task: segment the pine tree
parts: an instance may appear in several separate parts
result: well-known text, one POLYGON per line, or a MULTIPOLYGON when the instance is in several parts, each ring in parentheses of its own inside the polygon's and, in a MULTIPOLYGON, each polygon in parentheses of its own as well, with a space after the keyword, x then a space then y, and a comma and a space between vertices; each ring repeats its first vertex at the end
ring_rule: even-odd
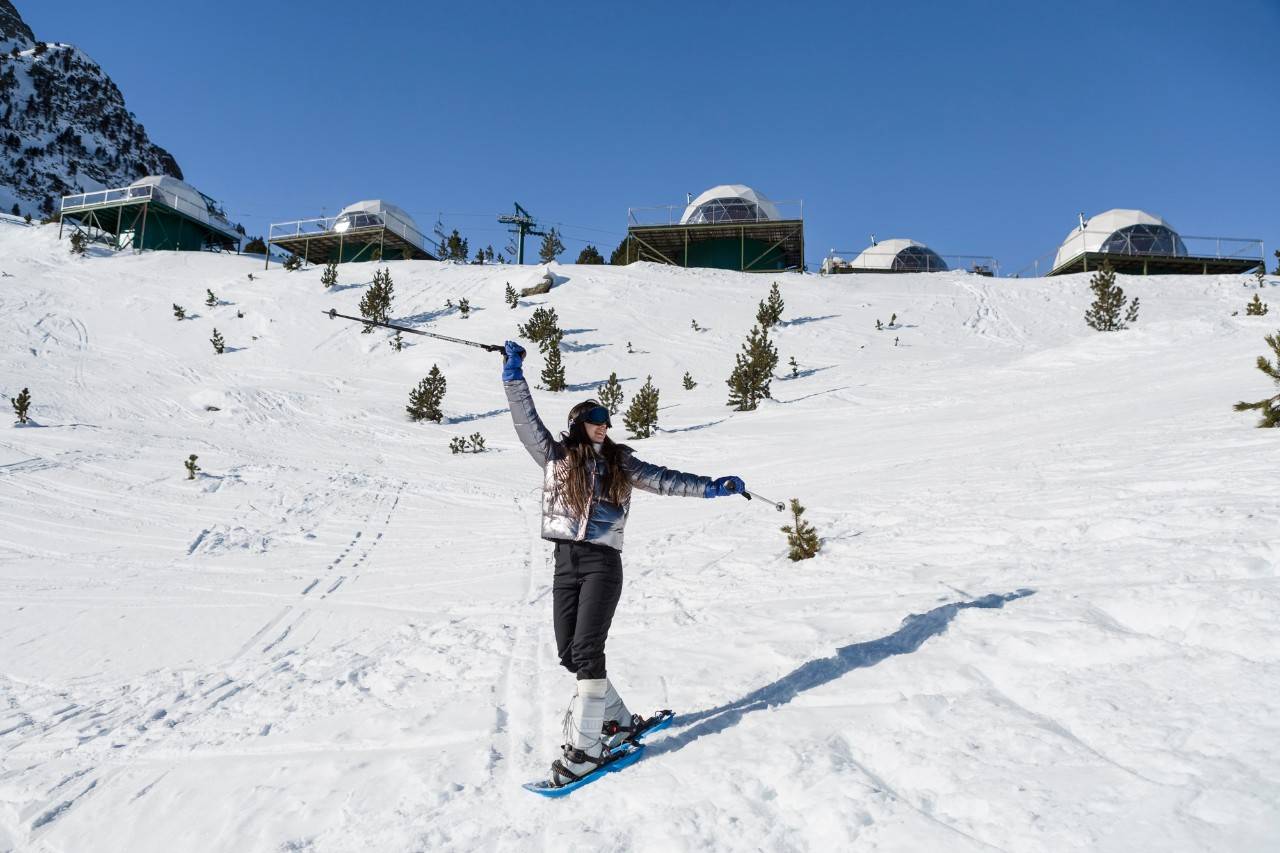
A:
MULTIPOLYGON (((1274 252, 1277 262, 1276 268, 1273 274, 1279 276, 1280 276, 1280 248, 1274 252)), ((28 218, 29 221, 29 215, 28 218)))
POLYGON ((485 452, 485 441, 481 433, 477 432, 468 437, 472 453, 476 453, 485 452))
POLYGON ((196 463, 198 459, 197 454, 190 454, 187 460, 185 460, 184 465, 188 474, 187 480, 191 480, 195 479, 195 474, 202 470, 196 463))
POLYGON ((887 327, 891 329, 896 327, 897 323, 897 317, 896 313, 892 313, 887 327))
POLYGON ((789 357, 789 365, 791 368, 791 374, 792 378, 797 378, 799 371, 799 366, 794 356, 789 357))
POLYGON ((459 311, 463 319, 468 319, 470 311, 470 304, 468 299, 464 297, 459 299, 458 306, 459 311))
POLYGON ((879 330, 883 330, 883 325, 881 321, 877 318, 875 322, 876 324, 876 329, 879 330))
POLYGON ((461 436, 456 436, 451 439, 449 446, 450 449, 453 454, 458 454, 465 453, 467 449, 467 442, 465 438, 461 436))
POLYGON ((695 388, 697 384, 692 378, 690 373, 686 371, 682 379, 683 387, 687 390, 691 390, 695 388))
POLYGON ((394 336, 390 339, 389 344, 390 347, 393 351, 398 352, 402 351, 404 344, 401 332, 397 330, 394 336))
POLYGON ((1126 305, 1123 291, 1115 282, 1115 273, 1109 263, 1104 262, 1103 268, 1091 278, 1090 286, 1095 298, 1085 316, 1086 323, 1095 330, 1107 332, 1127 329, 1129 324, 1137 321, 1139 304, 1136 297, 1126 305))
POLYGON ((249 254, 259 254, 266 255, 268 250, 265 242, 261 236, 256 236, 247 241, 241 252, 249 254))
MULTIPOLYGON (((1261 410, 1261 419, 1256 426, 1263 428, 1280 428, 1280 392, 1272 397, 1252 403, 1239 402, 1234 405, 1235 411, 1261 410)), ((1265 341, 1272 351, 1276 360, 1274 364, 1264 356, 1257 356, 1256 367, 1270 378, 1280 387, 1280 331, 1272 335, 1266 336, 1265 341)))
POLYGON ((412 421, 431 420, 438 423, 444 418, 440 407, 446 392, 447 382, 437 365, 433 364, 432 371, 411 391, 409 405, 405 408, 412 421))
POLYGON ((793 562, 811 558, 820 550, 821 544, 814 527, 801 518, 806 509, 793 497, 790 502, 790 506, 793 516, 793 524, 784 526, 780 529, 787 534, 787 541, 790 548, 788 556, 793 562))
POLYGON ((1246 315, 1253 316, 1264 316, 1268 313, 1269 309, 1268 305, 1260 300, 1259 294, 1255 293, 1251 302, 1246 304, 1246 315))
POLYGON ((225 346, 224 339, 215 327, 212 334, 210 341, 214 348, 215 354, 223 354, 225 346))
POLYGON ((623 417, 625 426, 632 438, 643 439, 652 436, 657 431, 659 392, 652 384, 651 376, 647 376, 645 383, 633 397, 631 403, 623 417))
POLYGON ((298 270, 302 267, 303 261, 301 257, 295 254, 291 254, 283 263, 283 268, 287 271, 294 271, 298 270))
POLYGON ((526 324, 518 325, 518 335, 532 342, 540 345, 546 340, 559 332, 558 319, 555 308, 537 307, 526 324))
POLYGON ((338 279, 337 268, 337 263, 333 261, 326 264, 320 278, 321 284, 327 289, 337 284, 338 279))
POLYGON ((516 291, 508 282, 506 286, 504 298, 506 303, 511 309, 515 309, 518 305, 518 297, 516 291))
POLYGON ((704 328, 699 326, 696 319, 691 319, 691 327, 694 332, 700 332, 704 331, 704 328))
POLYGON ((216 306, 218 301, 211 289, 207 289, 207 297, 204 304, 208 307, 212 307, 216 306))
POLYGON ((469 245, 468 240, 462 237, 457 229, 453 229, 451 233, 442 243, 443 255, 441 260, 451 260, 465 263, 469 256, 469 245))
POLYGON ((562 340, 562 334, 558 329, 556 334, 541 344, 545 359, 545 364, 541 373, 541 378, 547 390, 555 392, 562 391, 566 389, 565 372, 561 357, 560 345, 562 340))
POLYGON ((630 236, 624 237, 617 247, 612 251, 608 263, 611 265, 626 265, 631 262, 629 256, 629 246, 630 236))
POLYGON ((173 312, 176 319, 180 321, 185 319, 185 308, 175 303, 173 305, 173 312))
POLYGON ((581 250, 576 262, 577 264, 598 265, 604 264, 604 259, 594 245, 589 244, 581 250))
MULTIPOLYGON (((393 299, 393 282, 388 268, 383 268, 376 271, 372 283, 360 300, 359 307, 362 317, 368 320, 384 323, 388 321, 393 299)), ((366 325, 363 330, 366 334, 373 331, 374 326, 366 325)))
POLYGON ((16 415, 20 424, 24 424, 28 423, 28 413, 31 400, 29 389, 24 387, 17 397, 11 397, 10 400, 16 415))
POLYGON ((544 263, 549 263, 555 260, 560 254, 564 252, 565 248, 557 229, 553 227, 544 235, 539 250, 539 258, 544 263))
POLYGON ((778 284, 773 282, 768 298, 759 303, 757 318, 758 324, 767 331, 778 324, 781 320, 785 304, 781 296, 778 284))
POLYGON ((601 404, 605 406, 611 414, 617 414, 622 403, 624 395, 617 377, 616 372, 611 372, 610 376, 606 383, 597 388, 597 397, 601 404))
POLYGON ((79 231, 75 231, 70 238, 70 252, 73 254, 84 254, 86 250, 86 240, 84 234, 79 231))
POLYGON ((737 355, 735 368, 726 383, 730 389, 728 404, 739 411, 748 411, 756 409, 760 400, 771 397, 770 390, 772 375, 779 359, 776 348, 769 339, 767 330, 754 325, 742 347, 742 352, 737 355))

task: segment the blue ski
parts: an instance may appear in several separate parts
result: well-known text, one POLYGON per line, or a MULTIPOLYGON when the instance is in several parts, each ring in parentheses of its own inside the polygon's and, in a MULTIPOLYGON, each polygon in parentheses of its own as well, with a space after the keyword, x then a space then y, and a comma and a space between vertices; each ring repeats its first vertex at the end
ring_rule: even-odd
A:
POLYGON ((612 760, 590 773, 575 781, 562 786, 554 786, 547 780, 525 783, 522 788, 546 797, 560 797, 599 779, 608 773, 616 772, 638 761, 642 756, 644 748, 643 739, 652 733, 667 727, 674 721, 674 713, 665 709, 650 719, 645 727, 611 750, 612 760))

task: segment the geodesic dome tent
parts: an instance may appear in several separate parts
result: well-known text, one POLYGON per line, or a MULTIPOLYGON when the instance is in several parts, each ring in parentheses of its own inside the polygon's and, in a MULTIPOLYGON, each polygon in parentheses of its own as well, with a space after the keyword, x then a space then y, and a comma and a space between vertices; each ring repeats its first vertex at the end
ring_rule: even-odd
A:
POLYGON ((948 270, 948 266, 938 254, 923 244, 909 239, 899 238, 877 242, 862 252, 848 264, 850 271, 861 272, 932 272, 948 270))
POLYGON ((689 204, 680 219, 680 224, 686 225, 770 221, 777 221, 782 219, 777 207, 759 192, 744 184, 717 185, 702 193, 689 204))
POLYGON ((425 238, 410 215, 400 207, 381 200, 364 200, 349 205, 341 210, 334 221, 332 230, 342 234, 353 229, 382 226, 390 228, 421 249, 427 250, 425 238))
POLYGON ((94 240, 105 242, 117 249, 194 251, 199 250, 234 251, 238 248, 242 232, 227 219, 217 202, 182 180, 168 175, 154 175, 141 178, 127 186, 62 197, 60 220, 94 240))
POLYGON ((1106 255, 1186 257, 1188 253, 1182 239, 1169 223, 1161 218, 1141 210, 1131 209, 1112 209, 1085 220, 1068 234, 1055 255, 1054 270, 1059 270, 1084 255, 1093 253, 1106 255))
POLYGON ((418 228, 414 220, 404 209, 379 199, 358 201, 345 207, 335 217, 302 220, 271 224, 269 231, 268 242, 300 257, 306 263, 348 262, 401 259, 436 260, 435 247, 418 228))

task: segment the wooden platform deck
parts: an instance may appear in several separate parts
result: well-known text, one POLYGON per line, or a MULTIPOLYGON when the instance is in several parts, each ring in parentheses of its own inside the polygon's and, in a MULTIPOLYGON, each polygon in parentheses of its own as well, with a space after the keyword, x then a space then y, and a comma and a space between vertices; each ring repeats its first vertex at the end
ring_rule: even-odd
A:
POLYGON ((386 260, 404 259, 407 253, 410 260, 438 260, 435 256, 417 246, 386 227, 377 225, 350 229, 344 232, 326 231, 270 239, 271 244, 296 255, 308 263, 327 263, 333 260, 340 262, 369 261, 379 257, 386 260))
POLYGON ((710 224, 680 225, 631 226, 628 230, 628 261, 648 261, 688 267, 690 263, 690 247, 715 241, 737 242, 739 249, 736 265, 729 267, 748 272, 778 272, 778 266, 764 266, 765 261, 780 252, 784 269, 804 269, 804 242, 803 219, 760 222, 731 222, 710 224), (760 244, 768 246, 762 252, 760 244))
POLYGON ((1234 274, 1251 272, 1264 262, 1261 258, 1233 258, 1202 256, 1143 255, 1094 252, 1085 252, 1049 271, 1048 276, 1099 271, 1107 261, 1117 273, 1137 275, 1185 274, 1234 274))

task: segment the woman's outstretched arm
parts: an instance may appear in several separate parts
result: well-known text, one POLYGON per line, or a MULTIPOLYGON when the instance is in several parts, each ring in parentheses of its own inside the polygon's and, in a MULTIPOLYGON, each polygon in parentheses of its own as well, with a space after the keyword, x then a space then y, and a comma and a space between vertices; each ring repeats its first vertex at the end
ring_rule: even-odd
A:
POLYGON ((508 340, 505 344, 506 359, 503 371, 503 383, 517 435, 533 459, 542 467, 549 461, 563 457, 563 446, 555 440, 537 413, 529 387, 523 376, 522 366, 525 350, 514 342, 508 340))

